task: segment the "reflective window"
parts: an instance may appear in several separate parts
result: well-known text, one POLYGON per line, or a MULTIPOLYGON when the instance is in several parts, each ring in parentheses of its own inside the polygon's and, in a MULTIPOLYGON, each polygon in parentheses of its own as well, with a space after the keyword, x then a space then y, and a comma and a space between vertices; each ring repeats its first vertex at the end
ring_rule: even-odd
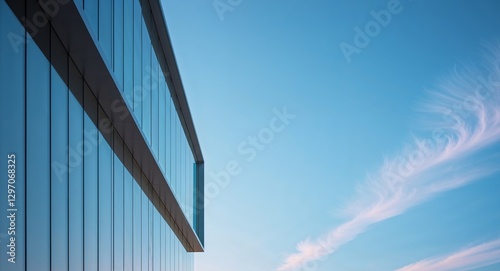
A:
POLYGON ((149 34, 147 29, 145 20, 149 20, 146 16, 142 21, 142 65, 143 69, 142 78, 142 86, 143 90, 142 97, 143 104, 142 105, 142 129, 145 136, 146 141, 151 146, 151 109, 152 89, 153 73, 151 65, 151 43, 149 38, 149 34))
POLYGON ((112 60, 112 43, 113 33, 112 29, 113 23, 112 19, 113 17, 112 13, 113 7, 112 5, 113 1, 98 1, 99 5, 99 9, 98 13, 99 19, 98 24, 99 22, 99 43, 102 49, 104 54, 103 59, 107 60, 107 61, 111 68, 112 60))
POLYGON ((123 91, 124 81, 124 18, 124 4, 123 0, 119 1, 113 1, 113 63, 113 67, 114 73, 118 81, 119 88, 123 91))
POLYGON ((167 98, 164 80, 163 75, 160 71, 159 76, 159 107, 158 112, 159 116, 158 123, 159 123, 158 130, 158 149, 159 163, 162 171, 166 176, 166 167, 167 139, 166 135, 167 129, 166 130, 167 120, 168 116, 166 110, 167 98))
MULTIPOLYGON (((27 270, 50 271, 50 161, 46 158, 50 156, 50 85, 50 63, 31 38, 27 45, 27 98, 27 121, 26 125, 27 133, 27 179, 27 219, 26 223, 27 233, 27 270)), ((50 41, 47 37, 44 41, 45 48, 50 48, 50 41)), ((41 34, 49 37, 50 32, 45 33, 41 34)), ((5 47, 0 44, 0 50, 5 47)), ((3 0, 0 5, 4 5, 3 0)), ((0 19, 4 18, 2 14, 0 19)))
POLYGON ((156 271, 160 271, 160 262, 161 248, 160 244, 161 236, 160 226, 162 222, 164 222, 163 218, 162 218, 157 210, 153 207, 153 253, 154 251, 153 258, 153 270, 156 271))
POLYGON ((172 103, 171 110, 171 125, 172 129, 171 130, 171 161, 170 159, 171 167, 171 189, 172 187, 174 193, 177 194, 177 172, 178 156, 177 154, 179 146, 178 145, 178 140, 177 132, 178 134, 177 116, 175 107, 172 103))
POLYGON ((0 199, 2 203, 0 210, 0 240, 2 244, 0 248, 1 255, 0 270, 24 270, 24 252, 25 228, 24 213, 25 169, 25 146, 24 142, 25 130, 24 122, 25 118, 25 90, 24 86, 25 76, 25 48, 23 28, 8 6, 1 0, 0 7, 0 32, 1 36, 0 47, 0 77, 2 84, 1 88, 0 111, 2 116, 0 124, 0 141, 0 161, 3 172, 2 178, 0 199), (8 237, 14 237, 16 241, 16 266, 6 260, 11 257, 6 252, 11 250, 6 245, 8 237), (7 207, 15 207, 16 225, 15 235, 7 230, 10 218, 11 212, 7 207), (15 193, 8 193, 8 183, 11 178, 6 179, 9 168, 11 173, 15 175, 15 193), (15 195, 15 206, 7 205, 8 199, 12 200, 15 195), (6 141, 10 144, 2 144, 6 141))
POLYGON ((166 177, 168 182, 171 187, 172 185, 172 151, 174 142, 173 141, 172 132, 173 124, 173 119, 175 115, 172 111, 173 105, 172 101, 170 97, 170 93, 167 87, 166 88, 166 96, 167 100, 166 113, 166 120, 167 118, 166 125, 166 167, 165 169, 166 173, 166 177))
MULTIPOLYGON (((148 200, 147 204, 148 206, 148 231, 147 229, 148 235, 148 270, 152 271, 154 263, 153 264, 154 250, 153 238, 154 236, 154 207, 151 200, 148 200)), ((150 195, 152 187, 148 184, 148 189, 147 194, 150 195)))
POLYGON ((83 202, 83 193, 84 189, 83 184, 83 161, 84 157, 83 140, 84 140, 83 133, 83 109, 81 105, 83 101, 83 79, 71 59, 69 70, 69 85, 71 90, 69 94, 69 156, 68 160, 69 170, 69 259, 69 270, 74 271, 83 270, 83 202))
POLYGON ((123 267, 124 259, 123 257, 124 253, 124 246, 123 242, 124 238, 124 191, 123 187, 124 169, 122 161, 123 159, 123 142, 115 130, 113 146, 115 154, 113 158, 113 167, 114 171, 113 178, 113 242, 113 258, 114 264, 113 266, 114 270, 123 270, 124 266, 123 267))
MULTIPOLYGON (((68 270, 68 167, 68 97, 67 76, 66 69, 60 69, 61 74, 52 66, 51 71, 51 165, 51 266, 51 270, 68 270)), ((67 63, 68 59, 66 51, 55 34, 51 33, 51 62, 56 63, 67 63)))
POLYGON ((158 145, 158 132, 159 103, 159 73, 158 75, 159 70, 158 61, 155 54, 152 52, 152 76, 151 74, 152 79, 151 90, 152 95, 151 102, 151 134, 152 132, 151 141, 151 147, 153 151, 153 155, 158 159, 159 158, 158 145))
MULTIPOLYGON (((5 153, 13 151, 24 153, 24 135, 27 134, 26 143, 27 175, 24 179, 24 156, 17 159, 18 179, 27 181, 27 208, 23 208, 23 183, 18 183, 18 209, 28 210, 25 224, 23 211, 18 211, 17 250, 17 268, 24 271, 24 223, 27 228, 27 270, 177 270, 181 267, 192 271, 192 255, 188 254, 158 210, 159 200, 141 169, 99 105, 90 88, 54 32, 39 32, 38 37, 48 37, 37 44, 29 38, 26 53, 22 26, 4 1, 0 1, 0 35, 8 38, 0 40, 0 78, 3 83, 0 111, 20 125, 13 126, 1 123, 1 128, 11 132, 1 135, 2 141, 19 142, 19 145, 9 145, 5 153), (44 55, 38 46, 50 51, 44 55)), ((192 216, 194 175, 193 170, 194 160, 159 63, 163 61, 155 53, 151 44, 158 44, 158 36, 151 38, 145 23, 152 20, 149 9, 144 15, 139 0, 112 1, 76 0, 76 4, 84 9, 86 20, 119 84, 123 86, 125 97, 175 195, 192 225, 192 216)), ((0 221, 3 225, 6 220, 5 210, 0 210, 0 221)), ((5 267, 4 262, 0 262, 0 270, 13 270, 11 266, 5 267)), ((0 200, 6 202, 6 195, 0 195, 0 200)))
POLYGON ((112 128, 108 118, 104 114, 103 110, 99 107, 98 113, 99 121, 99 128, 101 132, 99 134, 99 185, 98 189, 99 195, 98 199, 99 213, 99 270, 108 270, 112 269, 112 198, 113 158, 112 149, 109 144, 113 139, 112 128))
POLYGON ((142 243, 142 224, 143 220, 142 215, 142 201, 143 195, 141 187, 141 180, 142 178, 139 166, 136 161, 134 161, 133 168, 133 175, 134 179, 132 183, 133 183, 133 256, 134 254, 133 261, 134 270, 141 270, 142 266, 142 250, 143 252, 142 243))
POLYGON ((124 228, 124 270, 133 270, 133 204, 133 186, 135 182, 132 178, 132 171, 133 165, 132 156, 128 149, 125 149, 124 156, 124 166, 125 164, 124 173, 124 218, 123 222, 124 228))
POLYGON ((84 117, 84 148, 85 152, 84 171, 84 267, 86 271, 93 271, 98 270, 98 209, 98 150, 99 146, 98 141, 98 131, 93 120, 97 120, 97 101, 86 84, 84 84, 84 106, 85 110, 84 117))
POLYGON ((133 109, 135 118, 138 122, 139 127, 143 126, 142 125, 142 104, 143 98, 142 77, 142 71, 143 67, 142 60, 143 53, 142 48, 142 10, 139 1, 134 0, 133 10, 134 14, 133 19, 133 53, 134 57, 133 62, 134 71, 133 92, 133 109))
MULTIPOLYGON (((149 209, 149 200, 146 194, 141 192, 141 206, 142 216, 141 220, 142 248, 142 270, 148 270, 149 266, 149 209)), ((141 177, 142 187, 148 187, 148 182, 145 176, 143 174, 141 177)))
POLYGON ((98 27, 99 15, 99 0, 85 0, 84 3, 84 8, 85 14, 87 18, 90 23, 91 31, 93 34, 95 39, 99 38, 98 37, 99 25, 98 27))
POLYGON ((160 249, 159 253, 160 261, 160 270, 164 271, 166 268, 166 223, 163 221, 163 218, 161 218, 162 221, 158 224, 160 224, 160 237, 159 235, 160 243, 160 249))
POLYGON ((123 36, 124 34, 124 85, 123 85, 125 97, 129 106, 129 107, 133 109, 133 105, 134 69, 133 60, 134 62, 134 53, 133 49, 134 43, 134 19, 133 0, 124 0, 124 18, 123 23, 124 31, 123 36))
POLYGON ((83 8, 83 0, 74 0, 76 5, 80 8, 83 8))

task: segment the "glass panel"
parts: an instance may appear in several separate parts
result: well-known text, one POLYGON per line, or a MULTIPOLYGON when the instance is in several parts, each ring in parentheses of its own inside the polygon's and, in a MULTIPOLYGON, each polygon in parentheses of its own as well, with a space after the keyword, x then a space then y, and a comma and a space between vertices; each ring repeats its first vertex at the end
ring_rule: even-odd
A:
MULTIPOLYGON (((148 270, 149 262, 149 207, 149 200, 146 194, 143 191, 141 194, 141 202, 142 216, 141 220, 142 246, 142 270, 148 270)), ((141 174, 142 187, 147 187, 147 181, 145 176, 141 174)))
POLYGON ((165 165, 166 163, 165 169, 167 180, 170 186, 171 186, 172 176, 171 172, 172 150, 172 102, 170 98, 170 93, 168 87, 165 82, 166 108, 166 122, 165 126, 166 130, 165 134, 166 134, 166 148, 165 165))
MULTIPOLYGON (((149 199, 148 201, 148 269, 149 271, 153 271, 153 264, 154 248, 153 244, 154 228, 154 215, 153 217, 154 211, 154 207, 151 201, 149 199)), ((148 185, 148 192, 146 192, 150 195, 152 187, 148 185)))
POLYGON ((143 90, 142 97, 143 105, 142 110, 142 130, 145 136, 146 142, 151 146, 151 110, 152 88, 152 84, 153 78, 152 78, 151 55, 151 44, 145 21, 147 18, 142 19, 142 65, 143 69, 142 78, 142 86, 143 90))
POLYGON ((175 107, 172 103, 171 110, 171 115, 172 119, 171 126, 172 124, 171 137, 171 161, 170 159, 171 167, 171 187, 175 195, 177 192, 177 170, 178 158, 177 151, 178 147, 177 124, 177 116, 175 108, 175 107))
POLYGON ((129 108, 133 108, 133 103, 134 67, 133 63, 134 59, 134 54, 133 50, 134 42, 134 21, 133 0, 124 0, 124 18, 125 18, 123 22, 124 26, 124 67, 124 92, 129 108))
POLYGON ((152 56, 152 85, 151 112, 151 129, 152 133, 151 140, 151 145, 153 154, 158 160, 159 156, 158 145, 158 128, 159 106, 159 95, 158 91, 159 91, 158 65, 158 61, 153 51, 152 56))
POLYGON ((158 146, 159 164, 162 171, 166 176, 166 154, 167 150, 166 148, 167 144, 166 129, 167 116, 166 109, 166 95, 165 91, 166 91, 162 73, 159 73, 159 108, 158 112, 159 116, 158 123, 159 123, 158 130, 158 146))
POLYGON ((124 270, 133 270, 133 207, 134 209, 133 200, 133 185, 134 181, 131 174, 133 165, 132 156, 128 149, 125 149, 124 156, 124 164, 126 168, 124 170, 124 223, 123 221, 124 229, 124 270))
POLYGON ((110 68, 113 60, 112 57, 112 40, 113 36, 112 31, 113 22, 112 20, 113 16, 112 11, 112 1, 106 0, 108 1, 98 1, 99 5, 99 10, 98 14, 99 18, 99 41, 100 45, 103 50, 104 54, 102 57, 106 60, 110 68))
MULTIPOLYGON (((34 41, 30 38, 27 45, 27 149, 27 209, 29 209, 26 223, 27 231, 27 270, 42 271, 46 271, 50 270, 50 161, 46 158, 50 156, 50 74, 51 68, 49 62, 34 41)), ((44 44, 46 48, 50 47, 50 40, 46 39, 44 44)), ((49 37, 51 33, 42 33, 49 37)), ((9 70, 12 68, 10 60, 9 63, 9 70)), ((6 47, 0 44, 0 49, 6 47)), ((2 77, 6 72, 1 72, 2 77)), ((4 69, 2 67, 2 71, 9 71, 4 69)), ((4 5, 3 0, 0 5, 4 5)))
POLYGON ((182 181, 181 178, 181 162, 182 164, 181 155, 181 141, 182 143, 181 136, 181 128, 180 121, 178 117, 178 115, 176 115, 176 121, 175 119, 176 127, 176 143, 175 170, 175 180, 174 178, 175 185, 175 189, 176 197, 179 201, 180 197, 179 196, 180 194, 180 186, 182 181))
POLYGON ((84 267, 86 271, 93 271, 98 270, 98 209, 98 131, 93 121, 97 119, 97 102, 95 98, 92 94, 87 84, 84 84, 84 106, 85 110, 84 115, 84 150, 85 154, 84 171, 84 267))
POLYGON ((170 270, 175 270, 174 267, 175 257, 174 244, 174 240, 175 238, 172 231, 170 229, 169 231, 169 248, 168 250, 170 255, 172 255, 172 257, 170 259, 170 270))
MULTIPOLYGON (((134 91, 133 100, 133 109, 135 118, 138 122, 138 126, 142 128, 142 102, 143 98, 142 79, 142 70, 143 66, 142 61, 142 16, 142 12, 140 4, 138 0, 134 1, 133 30, 133 52, 134 58, 133 62, 134 70, 133 93, 134 91)), ((138 181, 140 182, 140 178, 138 181)))
POLYGON ((94 38, 98 39, 98 33, 99 27, 98 29, 99 11, 99 0, 85 0, 84 3, 84 10, 87 18, 90 23, 90 32, 94 34, 94 38))
POLYGON ((83 0, 75 0, 75 4, 80 8, 83 8, 83 0))
POLYGON ((110 131, 110 124, 102 109, 99 106, 99 125, 100 129, 99 138, 99 196, 98 200, 99 212, 99 270, 112 270, 112 199, 113 163, 113 155, 112 150, 108 142, 112 142, 113 135, 110 131))
POLYGON ((181 132, 182 126, 181 126, 179 118, 177 116, 176 121, 176 146, 177 144, 176 153, 176 196, 178 200, 182 199, 181 195, 182 191, 181 189, 182 185, 182 171, 181 173, 182 165, 182 156, 183 151, 182 144, 182 136, 181 132))
POLYGON ((186 153, 185 150, 186 148, 185 143, 185 139, 183 129, 180 123, 179 122, 180 143, 180 147, 179 164, 180 168, 179 185, 179 193, 178 198, 182 207, 184 213, 186 213, 186 204, 185 189, 186 185, 185 172, 185 157, 186 153))
POLYGON ((0 270, 24 270, 25 254, 24 256, 25 214, 24 197, 25 185, 25 103, 25 90, 24 86, 25 76, 25 55, 24 32, 19 22, 5 2, 1 0, 0 7, 0 57, 0 78, 2 83, 0 103, 0 129, 1 133, 0 138, 0 161, 2 169, 2 178, 0 198, 1 202, 0 215, 0 230, 1 252, 0 270), (10 217, 16 215, 16 229, 13 233, 9 228, 10 217), (10 238, 15 238, 15 247, 10 245, 10 238), (7 254, 15 248, 15 255, 7 254), (15 260, 15 265, 7 259, 15 260), (8 191, 9 188, 16 191, 8 191))
POLYGON ((165 253, 166 245, 166 231, 165 226, 166 224, 162 217, 160 223, 160 227, 160 249, 159 253, 160 261, 160 270, 162 271, 166 271, 166 251, 165 253))
POLYGON ((123 262, 124 260, 123 256, 124 250, 123 243, 124 223, 123 184, 124 169, 122 161, 123 159, 123 142, 122 140, 115 131, 114 137, 114 150, 115 154, 113 160, 114 176, 114 185, 113 198, 114 202, 113 207, 113 236, 114 246, 113 250, 114 270, 124 270, 123 262))
POLYGON ((153 261, 153 270, 156 271, 160 271, 160 254, 161 250, 160 243, 161 239, 160 228, 161 222, 163 219, 160 215, 158 211, 153 206, 154 220, 153 231, 154 229, 153 236, 153 250, 154 254, 153 261))
POLYGON ((114 73, 118 81, 118 85, 122 92, 124 91, 123 87, 124 83, 124 53, 124 5, 123 0, 114 0, 113 3, 113 33, 114 37, 113 42, 113 57, 114 63, 113 67, 114 73))
POLYGON ((133 175, 134 179, 132 183, 133 183, 133 252, 134 256, 133 261, 134 270, 141 270, 142 266, 142 210, 142 191, 140 185, 142 176, 140 170, 139 166, 136 161, 134 161, 133 168, 133 175))
MULTIPOLYGON (((65 82, 67 82, 67 74, 63 73, 68 69, 61 69, 59 74, 53 66, 51 69, 51 270, 68 270, 68 147, 68 88, 65 82)), ((68 59, 66 52, 56 35, 52 32, 51 37, 51 63, 67 64, 68 59)))
POLYGON ((69 163, 70 170, 69 173, 69 269, 73 271, 83 270, 83 178, 83 161, 84 157, 83 146, 83 109, 80 103, 83 102, 83 78, 72 61, 70 61, 69 83, 71 91, 69 95, 69 163))

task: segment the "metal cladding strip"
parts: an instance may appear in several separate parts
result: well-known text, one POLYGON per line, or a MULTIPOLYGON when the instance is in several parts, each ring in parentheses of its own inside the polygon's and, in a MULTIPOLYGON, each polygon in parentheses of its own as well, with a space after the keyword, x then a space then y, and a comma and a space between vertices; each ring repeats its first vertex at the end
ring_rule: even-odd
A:
MULTIPOLYGON (((52 1, 58 4, 58 11, 53 14, 45 13, 49 19, 51 25, 61 42, 68 52, 78 69, 83 75, 92 92, 119 135, 123 139, 126 146, 149 181, 153 191, 141 184, 141 180, 136 180, 168 224, 188 252, 202 252, 204 248, 195 232, 189 223, 159 167, 158 163, 150 150, 131 110, 127 105, 118 86, 116 78, 111 73, 111 65, 103 59, 103 52, 87 28, 90 24, 86 20, 86 16, 81 16, 82 12, 72 0, 52 1)), ((26 9, 26 3, 33 4, 20 0, 5 0, 23 24, 27 18, 33 18, 38 13, 43 12, 42 7, 36 4, 34 8, 26 9), (25 14, 27 10, 29 14, 25 14)), ((94 119, 100 129, 107 123, 94 119)), ((32 35, 33 40, 43 39, 42 35, 32 35)), ((51 63, 57 70, 61 63, 51 63)), ((190 134, 189 142, 192 138, 193 134, 190 134)), ((189 111, 186 107, 182 112, 189 111)), ((131 173, 133 168, 127 168, 131 173)), ((43 52, 47 56, 49 52, 43 52)), ((31 33, 25 24, 26 29, 31 33)))
POLYGON ((186 135, 196 163, 197 171, 195 186, 195 205, 196 221, 193 225, 197 234, 196 236, 203 247, 204 241, 204 169, 204 161, 200 145, 198 140, 187 100, 170 39, 162 7, 159 0, 141 0, 142 4, 143 12, 152 14, 152 20, 145 23, 151 36, 158 34, 159 44, 153 41, 153 46, 157 55, 161 57, 160 65, 166 78, 173 101, 179 116, 186 135))
POLYGON ((181 118, 182 125, 189 139, 188 141, 193 152, 196 163, 204 163, 203 157, 201 149, 193 122, 189 107, 180 75, 174 53, 166 22, 161 5, 159 0, 142 0, 143 2, 147 2, 151 9, 156 30, 159 36, 162 52, 166 60, 167 69, 169 75, 167 79, 172 87, 170 87, 171 95, 174 99, 174 102, 181 118))

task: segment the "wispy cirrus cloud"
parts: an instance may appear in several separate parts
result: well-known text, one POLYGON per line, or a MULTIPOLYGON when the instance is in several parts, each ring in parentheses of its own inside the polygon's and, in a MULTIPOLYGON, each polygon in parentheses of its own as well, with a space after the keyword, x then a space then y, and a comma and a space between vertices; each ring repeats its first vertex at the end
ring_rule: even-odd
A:
POLYGON ((482 244, 463 249, 454 253, 447 255, 423 260, 403 267, 396 270, 397 271, 445 271, 454 270, 458 271, 465 270, 471 270, 473 269, 491 265, 496 263, 500 263, 500 239, 496 239, 482 244))
POLYGON ((427 122, 426 128, 430 128, 429 137, 414 137, 413 142, 402 149, 400 153, 391 158, 387 158, 377 172, 368 176, 366 180, 357 188, 358 194, 342 211, 350 217, 347 221, 313 241, 308 238, 296 246, 297 252, 286 257, 285 261, 278 269, 279 271, 300 270, 312 270, 320 259, 335 252, 343 245, 354 239, 374 224, 404 213, 410 208, 422 203, 434 196, 444 192, 464 186, 492 174, 500 169, 499 165, 495 163, 498 153, 488 152, 489 148, 500 141, 500 45, 491 49, 484 64, 480 68, 466 67, 460 70, 455 69, 449 77, 439 82, 434 91, 429 91, 429 99, 420 106, 427 122))

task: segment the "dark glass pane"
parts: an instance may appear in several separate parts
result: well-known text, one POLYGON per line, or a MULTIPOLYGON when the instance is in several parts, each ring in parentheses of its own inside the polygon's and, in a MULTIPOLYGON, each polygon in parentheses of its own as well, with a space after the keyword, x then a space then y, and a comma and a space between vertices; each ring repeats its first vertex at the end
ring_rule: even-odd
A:
POLYGON ((112 207, 113 197, 112 193, 113 175, 113 155, 111 147, 108 142, 112 142, 112 128, 108 118, 104 114, 103 110, 99 107, 98 113, 99 119, 99 185, 98 189, 99 195, 98 201, 99 211, 99 270, 112 270, 112 207))
POLYGON ((104 1, 98 1, 99 5, 99 10, 98 14, 99 18, 99 41, 100 45, 103 50, 104 54, 102 57, 106 60, 109 65, 108 67, 112 67, 111 65, 113 60, 112 57, 112 48, 113 28, 112 30, 113 23, 112 19, 113 17, 112 10, 113 12, 112 5, 113 1, 106 0, 104 1))
POLYGON ((142 221, 142 191, 140 186, 142 177, 139 166, 136 161, 134 161, 133 168, 133 175, 134 179, 132 183, 133 183, 133 253, 134 255, 133 260, 134 270, 141 270, 142 266, 142 221))
POLYGON ((133 64, 134 68, 133 95, 133 109, 135 117, 140 127, 142 126, 142 102, 143 98, 142 79, 142 71, 143 67, 142 60, 143 53, 142 52, 142 12, 141 7, 139 1, 134 1, 133 32, 133 53, 134 57, 133 64))
POLYGON ((182 206, 183 212, 186 213, 186 200, 185 189, 186 185, 185 174, 185 149, 186 151, 185 139, 183 130, 182 126, 179 125, 180 143, 179 167, 179 172, 180 170, 179 177, 179 192, 178 199, 179 199, 182 206))
POLYGON ((158 61, 153 51, 152 56, 152 85, 151 94, 152 92, 151 107, 151 145, 153 154, 158 160, 159 156, 158 143, 158 132, 159 105, 159 75, 158 71, 159 71, 158 61))
POLYGON ((84 3, 84 8, 85 14, 87 18, 90 23, 90 27, 89 29, 91 33, 93 33, 94 38, 96 39, 98 38, 98 34, 99 26, 98 28, 99 12, 99 0, 85 0, 84 3))
POLYGON ((126 168, 124 170, 124 230, 124 270, 133 270, 133 189, 135 181, 133 180, 131 172, 133 167, 132 156, 128 149, 125 149, 124 156, 124 164, 126 168))
MULTIPOLYGON (((30 39, 27 45, 27 154, 27 219, 26 223, 27 231, 27 270, 42 271, 50 271, 50 162, 48 158, 50 154, 50 63, 34 41, 30 39)), ((45 43, 46 48, 50 47, 50 33, 47 31, 45 43)))
POLYGON ((25 54, 24 33, 22 26, 4 1, 0 1, 0 77, 2 84, 0 91, 0 132, 0 160, 2 171, 0 200, 2 208, 0 208, 0 230, 1 252, 0 270, 24 270, 25 254, 24 238, 25 234, 24 205, 25 197, 24 193, 25 189, 25 92, 24 84, 25 78, 25 54), (15 233, 7 227, 12 216, 16 216, 16 228, 15 233), (15 239, 15 255, 9 255, 6 253, 12 251, 14 246, 10 246, 10 237, 15 239), (8 258, 16 263, 9 262, 8 258), (16 191, 8 191, 9 188, 16 191))
MULTIPOLYGON (((151 271, 153 270, 153 265, 154 265, 153 261, 154 255, 154 246, 153 242, 154 230, 154 215, 153 217, 154 211, 154 207, 152 204, 151 200, 148 200, 148 270, 151 271)), ((148 183, 148 194, 149 196, 152 190, 151 186, 148 183)))
POLYGON ((163 220, 159 223, 160 225, 160 238, 159 236, 160 242, 160 249, 159 253, 160 261, 160 270, 165 271, 166 269, 166 231, 165 226, 166 224, 164 220, 162 219, 163 220))
POLYGON ((114 66, 113 64, 114 73, 118 81, 118 84, 123 92, 124 78, 124 65, 123 67, 124 59, 124 11, 124 4, 123 0, 114 0, 113 3, 113 33, 114 37, 113 42, 113 54, 114 66))
POLYGON ((171 170, 172 140, 172 132, 171 134, 172 128, 172 102, 170 97, 170 93, 168 87, 165 82, 166 108, 166 119, 165 128, 166 130, 165 134, 166 138, 165 141, 166 145, 165 150, 166 150, 165 159, 165 175, 170 186, 171 184, 171 170))
POLYGON ((53 66, 51 69, 51 270, 68 270, 68 178, 69 174, 68 167, 68 96, 69 92, 66 84, 67 80, 67 69, 68 57, 66 51, 54 32, 51 35, 51 59, 52 65, 61 65, 63 68, 57 71, 53 66))
POLYGON ((124 0, 124 52, 124 94, 129 107, 133 109, 133 99, 134 75, 134 67, 133 63, 134 59, 134 54, 133 50, 134 42, 134 21, 133 0, 124 0))
POLYGON ((145 20, 148 20, 147 16, 142 22, 142 65, 143 69, 142 78, 142 86, 143 90, 142 97, 143 104, 142 105, 142 130, 145 136, 146 141, 151 146, 151 109, 152 89, 153 73, 151 63, 151 58, 152 54, 151 45, 148 32, 146 25, 145 20))
POLYGON ((153 270, 156 271, 160 271, 161 263, 160 259, 161 247, 160 240, 161 242, 161 232, 160 230, 162 218, 157 210, 156 210, 153 205, 153 214, 154 218, 153 231, 153 253, 154 251, 153 258, 153 270))
POLYGON ((158 130, 158 152, 159 160, 158 160, 160 167, 164 174, 166 174, 166 154, 167 150, 166 148, 167 144, 166 129, 167 120, 166 105, 167 100, 166 90, 162 73, 160 71, 159 76, 159 108, 158 112, 159 116, 158 123, 159 123, 158 130))
POLYGON ((114 202, 113 207, 113 237, 114 245, 113 252, 114 270, 123 270, 124 266, 123 265, 124 258, 123 257, 124 249, 123 245, 124 223, 123 184, 124 170, 122 162, 123 158, 123 141, 115 131, 114 138, 114 150, 115 154, 113 160, 114 176, 114 185, 113 198, 114 202))
POLYGON ((83 1, 85 0, 74 0, 75 4, 80 8, 83 9, 83 1))
POLYGON ((177 139, 177 116, 174 104, 171 104, 171 132, 170 130, 171 141, 170 148, 171 146, 170 154, 171 152, 170 159, 170 171, 171 169, 170 176, 170 186, 174 193, 175 195, 176 191, 176 176, 177 170, 176 170, 178 158, 177 157, 177 150, 178 146, 177 139))
POLYGON ((83 100, 83 78, 72 61, 70 61, 69 76, 69 83, 71 91, 69 95, 69 166, 70 170, 69 175, 69 270, 74 271, 83 270, 83 191, 83 162, 84 156, 83 139, 83 110, 81 103, 83 100))
MULTIPOLYGON (((142 248, 142 270, 148 270, 149 264, 149 207, 149 200, 146 194, 142 191, 141 196, 142 197, 141 204, 142 216, 141 220, 142 248)), ((144 175, 141 176, 142 183, 142 187, 147 187, 147 181, 144 175)))
POLYGON ((183 182, 182 166, 183 164, 183 146, 182 127, 179 119, 178 116, 176 121, 177 125, 177 152, 176 161, 177 159, 176 165, 177 163, 176 169, 177 173, 176 186, 176 196, 178 200, 183 200, 182 194, 183 188, 182 190, 183 182))
POLYGON ((93 271, 98 270, 98 183, 98 131, 93 121, 97 119, 97 102, 95 98, 91 93, 89 88, 85 83, 84 88, 84 106, 85 110, 84 117, 84 151, 85 155, 84 168, 84 267, 86 271, 93 271))

